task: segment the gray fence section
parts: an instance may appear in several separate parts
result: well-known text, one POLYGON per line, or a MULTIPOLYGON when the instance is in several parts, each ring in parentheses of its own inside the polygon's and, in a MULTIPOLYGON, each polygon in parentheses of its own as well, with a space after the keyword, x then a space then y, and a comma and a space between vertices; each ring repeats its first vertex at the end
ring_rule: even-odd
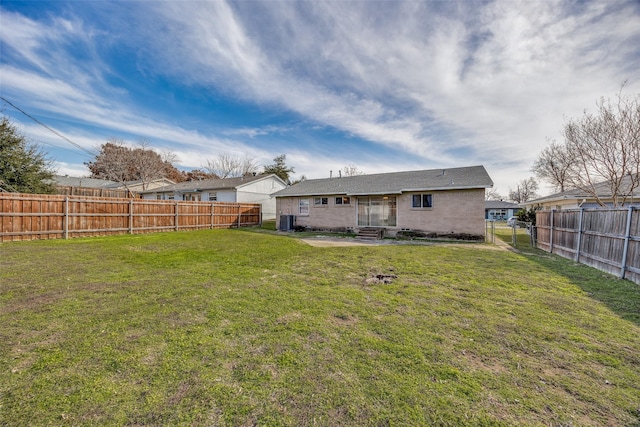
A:
POLYGON ((631 206, 627 208, 611 209, 592 209, 539 211, 536 216, 537 224, 537 247, 548 252, 554 253, 559 255, 596 268, 640 284, 640 215, 637 207, 631 206))

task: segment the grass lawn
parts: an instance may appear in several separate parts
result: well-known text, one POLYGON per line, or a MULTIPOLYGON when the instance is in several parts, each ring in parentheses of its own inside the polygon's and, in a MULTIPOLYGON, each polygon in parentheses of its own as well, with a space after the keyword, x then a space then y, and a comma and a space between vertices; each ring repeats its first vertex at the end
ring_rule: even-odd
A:
POLYGON ((0 247, 0 425, 188 425, 192 426, 409 425, 473 425, 640 426, 640 287, 570 261, 528 248, 518 253, 498 249, 493 245, 395 245, 317 248, 290 237, 242 230, 215 230, 68 240, 4 243, 0 247), (375 283, 371 277, 384 274, 396 276, 390 284, 375 283))

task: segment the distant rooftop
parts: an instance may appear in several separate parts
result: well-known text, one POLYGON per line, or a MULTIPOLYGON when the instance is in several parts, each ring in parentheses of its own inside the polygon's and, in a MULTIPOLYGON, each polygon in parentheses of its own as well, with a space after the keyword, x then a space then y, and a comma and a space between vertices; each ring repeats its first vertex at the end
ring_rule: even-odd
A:
POLYGON ((97 188, 103 188, 111 186, 118 183, 114 181, 93 178, 83 177, 71 177, 67 175, 55 175, 50 182, 57 186, 66 187, 74 187, 97 188))
MULTIPOLYGON (((571 199, 582 199, 584 198, 589 199, 593 197, 585 191, 580 189, 570 189, 565 191, 553 194, 532 200, 528 201, 526 205, 532 205, 537 203, 552 202, 571 199)), ((608 181, 607 181, 594 184, 595 191, 599 198, 604 199, 610 199, 612 195, 611 189, 608 181)), ((640 196, 640 189, 636 188, 632 193, 627 195, 631 199, 637 200, 640 196)), ((631 183, 631 178, 627 176, 622 181, 622 188, 629 188, 631 183)))
POLYGON ((488 209, 515 209, 519 208, 519 204, 510 202, 502 201, 490 200, 485 202, 485 208, 488 209))
POLYGON ((270 176, 273 176, 279 179, 276 175, 270 174, 260 174, 260 175, 229 178, 220 179, 222 178, 187 181, 143 191, 139 191, 139 193, 154 193, 161 192, 182 191, 215 190, 220 190, 237 188, 252 182, 264 179, 270 176))

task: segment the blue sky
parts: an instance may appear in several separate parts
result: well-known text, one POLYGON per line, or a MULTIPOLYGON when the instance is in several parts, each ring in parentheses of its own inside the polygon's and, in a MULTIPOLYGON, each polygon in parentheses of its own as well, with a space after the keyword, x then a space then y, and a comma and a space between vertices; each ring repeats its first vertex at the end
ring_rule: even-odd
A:
POLYGON ((498 192, 504 195, 521 180, 529 177, 533 161, 550 138, 559 138, 564 121, 594 107, 598 97, 615 97, 625 80, 625 93, 640 93, 640 1, 504 1, 500 2, 274 1, 211 2, 197 1, 87 1, 1 1, 0 6, 0 95, 79 145, 81 149, 41 127, 2 101, 0 106, 32 141, 43 145, 60 173, 86 177, 89 172, 83 164, 110 137, 122 138, 133 146, 144 139, 160 152, 174 152, 179 169, 199 168, 222 152, 254 157, 260 165, 270 164, 276 155, 287 154, 287 164, 295 168, 294 177, 322 178, 350 164, 367 173, 484 165, 493 179, 498 192))

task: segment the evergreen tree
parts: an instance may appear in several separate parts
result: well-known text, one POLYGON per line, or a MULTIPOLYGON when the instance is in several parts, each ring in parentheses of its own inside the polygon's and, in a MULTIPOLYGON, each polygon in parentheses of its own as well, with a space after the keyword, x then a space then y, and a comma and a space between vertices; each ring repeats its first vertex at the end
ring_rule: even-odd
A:
POLYGON ((53 177, 54 173, 50 166, 50 162, 43 151, 37 146, 28 142, 25 136, 20 133, 7 117, 3 117, 0 121, 0 187, 1 191, 43 194, 55 193, 55 188, 50 181, 53 177))
POLYGON ((286 166, 285 162, 286 160, 286 156, 287 155, 283 154, 274 158, 274 164, 265 166, 263 173, 266 174, 274 174, 276 175, 288 184, 290 184, 290 174, 294 173, 294 168, 286 166))

